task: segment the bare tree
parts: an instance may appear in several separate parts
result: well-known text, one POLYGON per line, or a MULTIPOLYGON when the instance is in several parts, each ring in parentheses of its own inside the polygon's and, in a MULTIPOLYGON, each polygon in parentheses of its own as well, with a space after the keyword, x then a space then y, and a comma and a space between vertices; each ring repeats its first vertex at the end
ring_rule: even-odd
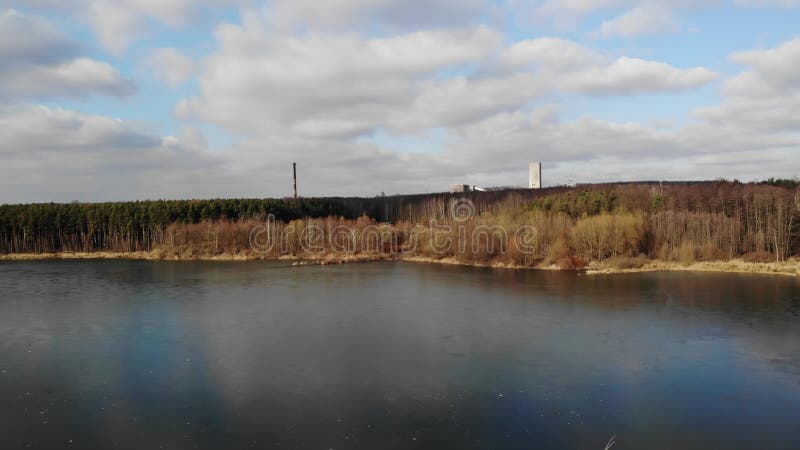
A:
POLYGON ((795 194, 794 200, 794 204, 796 209, 799 214, 800 212, 800 187, 795 194))

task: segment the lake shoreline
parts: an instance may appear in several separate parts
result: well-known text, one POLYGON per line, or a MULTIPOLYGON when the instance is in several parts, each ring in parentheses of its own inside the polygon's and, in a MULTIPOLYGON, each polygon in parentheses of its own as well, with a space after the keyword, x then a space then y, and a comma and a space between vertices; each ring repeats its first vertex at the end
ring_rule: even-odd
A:
POLYGON ((289 261, 294 265, 321 265, 386 261, 398 261, 478 267, 501 269, 563 271, 577 271, 590 275, 602 275, 668 271, 767 274, 800 277, 800 261, 794 260, 783 262, 748 262, 738 259, 723 261, 697 262, 686 264, 656 260, 649 261, 640 267, 622 268, 606 267, 602 263, 592 262, 586 267, 575 269, 562 269, 555 265, 545 266, 527 266, 496 262, 482 263, 461 261, 453 257, 439 258, 385 254, 376 254, 337 256, 329 254, 313 255, 285 255, 278 257, 244 254, 201 255, 188 257, 184 256, 166 255, 157 251, 140 251, 136 252, 96 252, 26 253, 4 254, 0 255, 0 261, 19 261, 69 259, 114 259, 168 261, 289 261))
POLYGON ((762 263, 758 262, 747 262, 740 259, 725 261, 708 261, 685 264, 675 262, 651 261, 638 268, 613 268, 603 267, 597 264, 592 264, 586 269, 586 274, 593 275, 636 273, 667 271, 692 272, 732 273, 747 274, 761 274, 800 277, 800 262, 796 261, 762 263))

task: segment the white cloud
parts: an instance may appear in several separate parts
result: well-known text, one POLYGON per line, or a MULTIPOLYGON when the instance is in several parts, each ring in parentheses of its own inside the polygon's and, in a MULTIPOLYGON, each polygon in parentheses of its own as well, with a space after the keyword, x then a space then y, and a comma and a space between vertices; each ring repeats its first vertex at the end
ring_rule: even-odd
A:
POLYGON ((267 135, 244 141, 222 151, 208 151, 204 136, 193 128, 184 129, 176 136, 161 137, 130 122, 49 107, 0 107, 0 157, 5 163, 0 166, 0 202, 139 199, 144 198, 186 198, 232 196, 280 196, 290 194, 290 179, 285 176, 293 161, 298 162, 301 176, 300 190, 303 195, 370 195, 377 192, 398 193, 443 191, 449 183, 461 181, 487 186, 525 184, 527 162, 532 159, 544 160, 548 183, 565 182, 574 175, 581 181, 648 179, 704 179, 722 176, 750 179, 764 173, 777 176, 796 176, 797 168, 784 163, 800 140, 797 136, 738 127, 733 128, 713 123, 701 123, 677 129, 665 129, 641 123, 616 123, 587 118, 562 123, 552 107, 526 112, 502 112, 470 124, 451 128, 452 135, 441 152, 408 154, 389 151, 374 144, 299 136, 267 135))
POLYGON ((631 0, 512 0, 512 4, 518 12, 519 17, 532 19, 540 23, 548 23, 560 29, 576 29, 588 14, 603 10, 622 7, 635 2, 631 0))
MULTIPOLYGON (((793 177, 798 169, 784 162, 799 144, 798 39, 772 49, 735 53, 729 59, 744 66, 744 72, 725 81, 720 104, 694 111, 694 121, 681 126, 634 122, 613 122, 590 117, 562 120, 559 111, 572 118, 585 97, 685 91, 712 83, 719 75, 703 67, 682 67, 601 50, 562 38, 543 37, 509 43, 492 27, 476 25, 477 10, 451 17, 459 5, 451 1, 421 7, 417 0, 404 4, 379 0, 346 0, 329 4, 275 1, 272 9, 244 12, 240 24, 222 24, 214 30, 218 47, 197 62, 171 47, 147 53, 143 62, 172 86, 198 75, 199 92, 175 106, 179 117, 209 122, 237 135, 237 143, 211 152, 202 131, 184 127, 174 136, 162 136, 135 123, 57 108, 0 105, 0 201, 99 200, 165 197, 280 196, 290 193, 285 173, 293 160, 300 163, 302 195, 337 195, 437 191, 459 180, 481 185, 525 184, 527 161, 543 159, 549 182, 564 182, 577 171, 580 181, 606 181, 610 179, 748 177, 755 173, 793 177), (435 133, 442 135, 431 152, 393 152, 391 138, 421 137, 435 133), (416 19, 435 25, 434 29, 413 29, 416 19)), ((14 13, 10 25, 0 22, 0 96, 21 100, 98 94, 126 95, 132 87, 109 64, 84 57, 83 48, 37 16, 14 13)), ((179 0, 172 2, 116 2, 118 18, 101 2, 95 20, 107 46, 119 52, 148 32, 154 20, 175 27, 200 6, 179 0)), ((535 2, 538 14, 563 7, 577 15, 609 10, 634 12, 642 2, 570 0, 566 2, 535 2)), ((632 35, 644 31, 621 20, 606 28, 608 35, 632 35)), ((687 6, 688 1, 669 6, 668 13, 687 6)))
POLYGON ((221 8, 237 8, 259 3, 261 0, 68 0, 0 0, 0 7, 16 8, 28 11, 56 14, 76 19, 80 23, 88 23, 100 43, 109 51, 117 55, 123 54, 131 44, 143 38, 153 36, 158 24, 175 29, 203 23, 215 19, 221 8))
MULTIPOLYGON (((191 10, 192 4, 192 0, 129 0, 125 2, 138 13, 158 20, 173 27, 185 24, 191 10)), ((120 3, 119 1, 114 3, 120 3)))
POLYGON ((697 118, 732 129, 744 128, 774 132, 797 132, 800 128, 800 117, 796 113, 800 108, 800 96, 796 91, 782 97, 752 98, 731 98, 727 99, 719 105, 695 109, 693 115, 697 118))
POLYGON ((66 15, 89 23, 95 35, 105 49, 116 55, 121 55, 136 41, 154 36, 158 24, 177 29, 200 24, 204 26, 217 20, 223 9, 238 9, 244 18, 255 16, 266 19, 272 32, 290 34, 295 30, 315 29, 320 30, 350 30, 362 26, 394 32, 416 30, 433 27, 454 27, 480 24, 492 8, 487 0, 437 0, 432 2, 425 0, 329 0, 322 2, 309 0, 181 0, 0 0, 0 8, 6 7, 66 15))
POLYGON ((71 97, 85 97, 96 94, 101 94, 117 96, 124 96, 132 94, 135 90, 132 83, 121 78, 117 72, 109 64, 85 58, 79 58, 59 65, 31 67, 27 70, 4 74, 0 82, 0 94, 16 98, 71 97))
POLYGON ((385 123, 386 127, 396 131, 412 133, 435 127, 445 127, 469 123, 503 111, 516 110, 529 102, 546 94, 549 87, 534 75, 527 73, 520 73, 507 76, 472 79, 460 77, 439 81, 420 83, 417 87, 413 103, 407 108, 393 109, 385 123))
POLYGON ((727 81, 725 85, 726 92, 732 95, 755 97, 766 95, 773 95, 782 96, 791 91, 800 89, 800 36, 775 48, 764 50, 754 50, 736 53, 730 56, 731 60, 740 64, 750 66, 750 70, 727 81))
POLYGON ((155 34, 153 23, 159 23, 175 29, 208 21, 224 8, 240 9, 245 21, 248 17, 258 16, 268 22, 270 30, 274 33, 290 34, 296 29, 345 30, 362 25, 389 30, 393 32, 414 30, 430 27, 450 27, 479 24, 491 8, 486 0, 439 0, 432 2, 424 0, 330 0, 322 2, 310 0, 272 0, 266 3, 260 0, 74 0, 68 3, 51 0, 0 0, 0 4, 50 12, 57 11, 88 21, 101 44, 109 51, 116 55, 122 55, 132 43, 155 34))
POLYGON ((153 51, 148 58, 145 65, 154 70, 157 76, 172 86, 177 86, 192 77, 196 71, 196 65, 195 61, 173 48, 161 48, 153 51))
POLYGON ((298 26, 319 29, 344 29, 351 26, 364 24, 389 28, 394 31, 445 26, 463 26, 469 24, 475 24, 488 8, 488 2, 484 0, 440 0, 431 2, 427 0, 330 0, 323 2, 312 0, 272 0, 266 13, 273 28, 282 29, 291 29, 298 26))
POLYGON ((134 90, 133 83, 124 79, 107 63, 77 56, 81 50, 81 46, 60 33, 50 24, 42 18, 10 10, 0 14, 0 92, 0 98, 11 99, 67 97, 84 97, 95 94, 122 96, 131 94, 134 90))
POLYGON ((31 64, 44 64, 61 61, 66 57, 72 56, 80 52, 80 45, 62 35, 59 31, 43 18, 18 12, 12 9, 0 13, 0 70, 5 67, 26 63, 31 64))
POLYGON ((84 114, 60 108, 52 108, 44 106, 2 106, 0 110, 0 129, 3 144, 1 150, 5 156, 10 155, 20 157, 38 152, 49 152, 56 153, 63 151, 84 149, 91 151, 107 148, 122 149, 156 145, 159 139, 133 127, 122 121, 102 116, 84 114))
MULTIPOLYGON (((78 13, 88 15, 90 22, 99 41, 108 50, 117 55, 123 54, 132 43, 147 36, 150 32, 151 28, 149 21, 155 21, 174 28, 181 27, 192 21, 197 10, 203 7, 214 6, 218 0, 202 0, 194 2, 190 0, 93 0, 89 2, 85 0, 87 13, 78 13)), ((229 2, 229 6, 236 6, 236 2, 229 2)))
POLYGON ((666 32, 674 32, 678 30, 679 26, 671 11, 665 5, 654 3, 647 3, 639 5, 615 18, 602 22, 598 31, 594 35, 603 38, 608 38, 617 37, 628 38, 661 33, 666 32))
POLYGON ((737 0, 734 2, 738 5, 750 7, 777 7, 792 8, 800 6, 800 0, 737 0))
POLYGON ((597 94, 649 92, 683 90, 705 84, 716 78, 716 74, 703 68, 681 69, 661 63, 625 58, 614 61, 597 51, 564 39, 542 38, 518 42, 506 48, 499 34, 486 27, 417 32, 382 38, 369 38, 347 33, 305 33, 297 38, 271 35, 263 18, 251 16, 240 25, 226 24, 216 29, 219 51, 207 57, 200 78, 200 95, 181 102, 175 109, 179 117, 206 120, 248 137, 279 133, 345 139, 371 134, 380 128, 402 133, 419 133, 431 128, 453 126, 481 119, 491 114, 518 109, 536 99, 563 91, 597 94))
POLYGON ((560 71, 600 63, 604 60, 603 56, 598 52, 570 40, 557 38, 544 37, 516 42, 504 51, 500 57, 501 62, 505 65, 512 68, 518 68, 534 64, 560 71))
POLYGON ((796 38, 774 48, 741 52, 730 55, 732 61, 748 66, 747 70, 727 80, 724 85, 725 100, 720 105, 698 109, 694 113, 696 117, 726 126, 774 131, 800 131, 800 121, 796 112, 800 109, 800 38, 796 38))
POLYGON ((102 116, 84 114, 64 109, 39 106, 0 106, 0 157, 4 162, 0 167, 0 202, 15 202, 51 200, 111 200, 140 198, 187 197, 202 193, 202 180, 213 180, 220 164, 213 154, 204 150, 196 137, 159 137, 131 123, 102 116))
POLYGON ((718 74, 702 67, 683 69, 677 68, 665 63, 628 57, 612 59, 600 52, 572 41, 558 38, 539 38, 517 42, 503 51, 498 58, 502 66, 514 69, 532 66, 539 81, 546 81, 550 89, 591 94, 633 94, 651 92, 678 91, 695 88, 710 83, 718 78, 718 74))
POLYGON ((323 35, 311 34, 301 37, 281 38, 268 35, 255 24, 240 26, 226 25, 217 31, 222 50, 206 59, 206 71, 200 78, 201 95, 178 104, 177 111, 180 116, 201 118, 243 134, 285 132, 309 135, 351 137, 366 133, 384 124, 393 110, 407 110, 414 98, 418 82, 440 70, 479 60, 495 50, 500 43, 500 35, 484 27, 476 27, 464 30, 417 32, 387 38, 365 39, 355 35, 323 35))
POLYGON ((109 51, 118 55, 123 53, 133 41, 145 35, 142 25, 143 18, 123 3, 114 3, 103 1, 92 3, 90 7, 90 18, 96 35, 101 44, 109 51))
POLYGON ((674 17, 676 11, 698 9, 721 4, 722 0, 671 0, 667 1, 649 0, 510 0, 509 5, 515 10, 517 20, 525 23, 532 23, 539 27, 553 27, 560 30, 578 31, 590 16, 606 17, 610 14, 619 14, 620 10, 626 11, 620 15, 606 18, 600 29, 593 31, 591 35, 600 37, 641 35, 673 30, 678 25, 674 17), (643 29, 645 23, 660 28, 656 31, 643 29), (606 32, 610 36, 603 36, 606 32))
POLYGON ((620 57, 610 65, 590 68, 567 75, 562 82, 566 88, 580 92, 603 94, 625 93, 630 94, 649 92, 676 91, 691 89, 705 85, 717 79, 718 74, 702 67, 679 69, 664 63, 644 60, 636 58, 620 57))

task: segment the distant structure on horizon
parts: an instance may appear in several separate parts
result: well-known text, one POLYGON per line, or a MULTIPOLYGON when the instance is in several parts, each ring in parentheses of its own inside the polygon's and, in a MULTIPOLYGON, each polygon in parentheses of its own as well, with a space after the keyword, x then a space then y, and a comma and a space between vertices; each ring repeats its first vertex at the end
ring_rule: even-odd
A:
POLYGON ((292 162, 293 170, 293 187, 294 199, 297 200, 297 179, 296 162, 292 162))
MULTIPOLYGON (((459 183, 450 185, 450 193, 461 193, 477 191, 480 192, 485 192, 514 189, 524 189, 524 187, 511 186, 493 187, 487 187, 485 188, 467 184, 459 183)), ((533 162, 529 164, 529 189, 542 189, 542 162, 533 162)))
POLYGON ((470 192, 472 189, 470 185, 466 184, 451 184, 450 187, 450 192, 453 193, 459 193, 470 192))
POLYGON ((532 162, 529 166, 529 189, 541 189, 542 185, 542 162, 532 162))

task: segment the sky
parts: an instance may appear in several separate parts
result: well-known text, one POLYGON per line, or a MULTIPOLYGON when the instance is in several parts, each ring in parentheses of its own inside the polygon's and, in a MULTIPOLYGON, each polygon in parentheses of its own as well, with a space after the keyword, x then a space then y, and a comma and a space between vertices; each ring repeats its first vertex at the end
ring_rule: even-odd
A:
POLYGON ((304 196, 367 196, 446 191, 451 183, 484 186, 527 186, 528 162, 542 161, 544 186, 610 181, 792 178, 800 175, 800 0, 424 0, 114 0, 0 0, 0 203, 289 196, 292 192, 291 163, 298 163, 298 192, 304 196))

